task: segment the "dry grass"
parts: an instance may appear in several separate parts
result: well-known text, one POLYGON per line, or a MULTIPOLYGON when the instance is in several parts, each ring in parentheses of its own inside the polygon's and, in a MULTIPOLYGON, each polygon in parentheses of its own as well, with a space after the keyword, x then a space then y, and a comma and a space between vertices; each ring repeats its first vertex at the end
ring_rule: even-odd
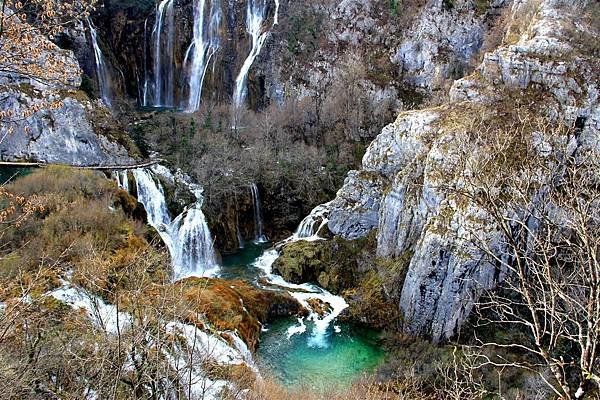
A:
MULTIPOLYGON (((244 396, 245 400, 422 400, 435 399, 432 395, 423 393, 417 381, 408 381, 401 383, 396 382, 383 384, 377 382, 371 378, 366 377, 349 387, 333 387, 317 389, 306 386, 287 388, 282 385, 271 378, 256 380, 252 386, 251 390, 244 396)), ((223 400, 233 400, 239 398, 236 393, 223 396, 223 400)))

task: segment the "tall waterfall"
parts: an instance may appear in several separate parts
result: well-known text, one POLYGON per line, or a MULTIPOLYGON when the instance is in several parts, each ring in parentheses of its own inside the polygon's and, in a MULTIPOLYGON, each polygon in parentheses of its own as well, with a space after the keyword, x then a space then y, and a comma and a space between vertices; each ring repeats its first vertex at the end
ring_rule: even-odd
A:
POLYGON ((205 23, 205 0, 195 0, 194 7, 193 39, 186 53, 184 61, 185 66, 189 57, 191 54, 191 63, 189 71, 189 96, 186 110, 189 112, 197 111, 200 107, 203 84, 207 69, 213 55, 218 51, 220 46, 219 35, 219 28, 221 21, 221 9, 219 0, 212 0, 210 6, 210 12, 208 16, 208 24, 205 23))
MULTIPOLYGON (((234 104, 237 108, 243 103, 247 94, 247 79, 249 71, 255 59, 260 52, 267 38, 269 31, 264 29, 263 25, 266 15, 266 0, 247 0, 246 19, 246 31, 250 34, 252 41, 252 47, 250 52, 244 62, 235 82, 234 97, 234 104)), ((277 15, 275 15, 275 22, 277 19, 277 15)))
MULTIPOLYGON (((174 106, 174 83, 175 77, 174 64, 175 66, 174 55, 175 29, 174 22, 174 0, 162 0, 157 7, 154 27, 152 32, 153 48, 153 65, 154 81, 152 85, 153 91, 153 100, 152 104, 144 104, 159 107, 170 107, 174 106)), ((146 81, 146 86, 150 83, 146 81)))
MULTIPOLYGON (((147 213, 148 223, 157 230, 167 247, 171 255, 175 276, 177 278, 193 275, 207 276, 214 275, 218 270, 218 265, 216 261, 212 239, 205 217, 201 209, 203 199, 201 189, 195 188, 194 193, 197 199, 196 203, 172 220, 168 212, 163 188, 159 181, 155 178, 149 169, 137 169, 132 171, 136 181, 138 200, 144 207, 147 213)), ((118 181, 122 186, 125 181, 122 176, 118 181)))
POLYGON ((97 32, 89 18, 87 20, 93 48, 98 85, 100 92, 100 96, 103 101, 109 108, 112 107, 112 85, 109 70, 106 64, 103 53, 98 43, 97 32))
POLYGON ((148 41, 148 17, 144 22, 144 34, 143 38, 144 42, 143 63, 144 67, 144 81, 142 97, 142 102, 141 102, 143 106, 148 106, 149 100, 148 101, 149 92, 148 94, 149 86, 149 79, 147 63, 148 63, 148 49, 146 44, 148 41))
POLYGON ((255 227, 254 231, 255 235, 255 243, 264 243, 268 242, 268 239, 264 233, 264 225, 262 217, 261 202, 258 187, 253 183, 250 187, 253 201, 254 223, 255 227))

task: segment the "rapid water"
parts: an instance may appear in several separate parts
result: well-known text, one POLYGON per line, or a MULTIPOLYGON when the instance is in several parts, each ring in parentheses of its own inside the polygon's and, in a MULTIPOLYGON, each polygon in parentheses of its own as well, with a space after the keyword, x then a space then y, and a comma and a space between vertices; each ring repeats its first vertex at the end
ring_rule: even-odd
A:
MULTIPOLYGON (((175 277, 176 280, 188 276, 211 276, 216 274, 219 269, 215 256, 212 238, 204 215, 201 209, 203 199, 201 189, 196 186, 191 187, 197 199, 195 203, 180 214, 175 219, 171 220, 166 203, 164 191, 160 182, 149 169, 137 169, 132 171, 136 182, 138 200, 144 207, 147 213, 148 223, 156 229, 166 245, 171 255, 175 277)), ((116 173, 116 179, 119 185, 129 191, 129 183, 127 179, 127 174, 116 173)), ((167 169, 160 169, 161 174, 169 174, 167 169)))
POLYGON ((218 29, 222 20, 220 4, 218 0, 212 0, 210 6, 208 18, 208 25, 205 21, 205 0, 195 0, 194 6, 193 40, 188 49, 184 61, 184 65, 188 65, 188 59, 191 59, 188 82, 189 86, 189 96, 186 110, 189 112, 197 111, 200 107, 203 84, 207 69, 213 55, 218 51, 220 46, 218 29), (207 24, 208 29, 204 29, 207 24))
MULTIPOLYGON (((145 103, 144 106, 162 107, 174 107, 174 81, 175 77, 174 64, 174 50, 175 34, 174 7, 173 9, 174 0, 162 0, 158 5, 156 9, 155 23, 152 31, 153 49, 153 68, 154 80, 152 84, 153 94, 152 104, 145 103)), ((146 87, 150 83, 146 81, 146 87)))
POLYGON ((98 87, 100 91, 100 96, 107 107, 112 108, 112 86, 109 69, 107 67, 103 53, 98 43, 97 31, 88 17, 87 19, 94 55, 97 79, 98 81, 98 87))
POLYGON ((264 224, 262 215, 260 194, 257 186, 253 183, 250 187, 251 194, 253 203, 254 227, 255 241, 257 243, 264 243, 268 242, 268 239, 264 233, 264 224))
MULTIPOLYGON (((244 101, 247 94, 247 80, 249 71, 256 58, 260 52, 265 42, 269 32, 263 26, 266 15, 266 0, 247 0, 246 19, 246 32, 250 35, 252 42, 251 50, 244 62, 235 82, 234 97, 234 105, 237 107, 241 106, 244 101)), ((277 20, 277 14, 274 19, 277 20)))

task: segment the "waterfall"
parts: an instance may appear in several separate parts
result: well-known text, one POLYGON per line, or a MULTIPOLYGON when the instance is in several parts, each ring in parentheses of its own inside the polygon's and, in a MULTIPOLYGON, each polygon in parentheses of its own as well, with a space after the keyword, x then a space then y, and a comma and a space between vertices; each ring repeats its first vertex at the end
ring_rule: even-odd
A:
POLYGON ((309 241, 322 239, 319 235, 319 233, 327 224, 329 220, 328 218, 330 210, 330 206, 331 202, 316 206, 309 215, 302 220, 291 239, 294 240, 300 240, 300 239, 309 241))
POLYGON ((97 32, 89 18, 87 18, 88 25, 94 54, 96 73, 101 98, 108 108, 112 107, 112 87, 109 70, 106 64, 103 53, 98 43, 97 32))
POLYGON ((143 37, 144 47, 144 51, 143 55, 144 55, 143 61, 144 65, 144 82, 143 91, 142 106, 148 106, 148 90, 149 80, 147 64, 148 62, 148 51, 146 43, 148 43, 147 27, 148 23, 148 18, 146 18, 144 22, 144 33, 143 37))
POLYGON ((273 25, 274 26, 278 24, 278 16, 280 4, 279 0, 275 0, 275 9, 273 25))
MULTIPOLYGON (((246 32, 251 35, 252 43, 252 47, 250 52, 244 62, 235 82, 234 97, 234 104, 237 108, 243 103, 247 94, 247 79, 249 71, 255 59, 260 52, 267 38, 269 31, 264 29, 263 25, 266 15, 266 0, 247 0, 246 19, 246 32)), ((274 19, 277 20, 277 14, 274 19)))
POLYGON ((154 27, 152 33, 152 38, 154 42, 153 55, 153 66, 154 80, 153 87, 154 91, 153 106, 158 107, 163 106, 170 107, 174 106, 174 48, 175 34, 173 0, 162 0, 157 7, 154 27), (166 37, 166 49, 163 49, 163 37, 166 37))
MULTIPOLYGON (((156 229, 167 247, 171 256, 175 275, 177 279, 187 276, 195 275, 206 276, 214 275, 218 270, 218 265, 216 261, 212 239, 205 217, 201 209, 203 200, 201 189, 193 188, 197 201, 173 220, 171 220, 166 203, 164 191, 160 183, 148 169, 137 169, 132 171, 136 181, 138 200, 145 208, 147 215, 148 223, 156 229)), ((124 181, 129 186, 127 179, 122 176, 116 181, 125 189, 124 181)))
POLYGON ((130 188, 129 181, 128 173, 125 169, 124 171, 115 171, 112 173, 112 177, 117 183, 117 185, 127 192, 129 192, 129 186, 130 188))
POLYGON ((264 243, 268 242, 268 239, 264 233, 264 226, 262 216, 261 206, 261 202, 258 187, 254 183, 250 186, 252 198, 253 203, 255 240, 256 243, 264 243))
POLYGON ((218 32, 221 21, 221 12, 219 0, 211 0, 210 11, 208 21, 208 32, 205 31, 205 0, 195 0, 194 7, 193 40, 188 49, 184 61, 185 66, 188 58, 191 53, 191 63, 189 75, 189 96, 187 106, 187 111, 192 112, 197 111, 200 106, 202 91, 204 80, 208 66, 212 57, 219 49, 220 45, 218 32))

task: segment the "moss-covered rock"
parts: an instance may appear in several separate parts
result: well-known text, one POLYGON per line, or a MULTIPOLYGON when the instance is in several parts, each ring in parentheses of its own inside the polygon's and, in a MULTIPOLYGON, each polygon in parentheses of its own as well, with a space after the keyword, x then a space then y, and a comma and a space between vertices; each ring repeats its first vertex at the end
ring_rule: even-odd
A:
POLYGON ((238 333, 251 350, 255 349, 258 344, 259 336, 262 324, 270 322, 276 318, 302 314, 304 310, 300 304, 290 295, 286 292, 260 289, 245 281, 239 280, 232 281, 219 279, 199 278, 189 278, 175 283, 175 285, 181 287, 183 296, 190 306, 187 322, 198 324, 200 320, 205 318, 211 326, 219 331, 230 331, 238 333))

